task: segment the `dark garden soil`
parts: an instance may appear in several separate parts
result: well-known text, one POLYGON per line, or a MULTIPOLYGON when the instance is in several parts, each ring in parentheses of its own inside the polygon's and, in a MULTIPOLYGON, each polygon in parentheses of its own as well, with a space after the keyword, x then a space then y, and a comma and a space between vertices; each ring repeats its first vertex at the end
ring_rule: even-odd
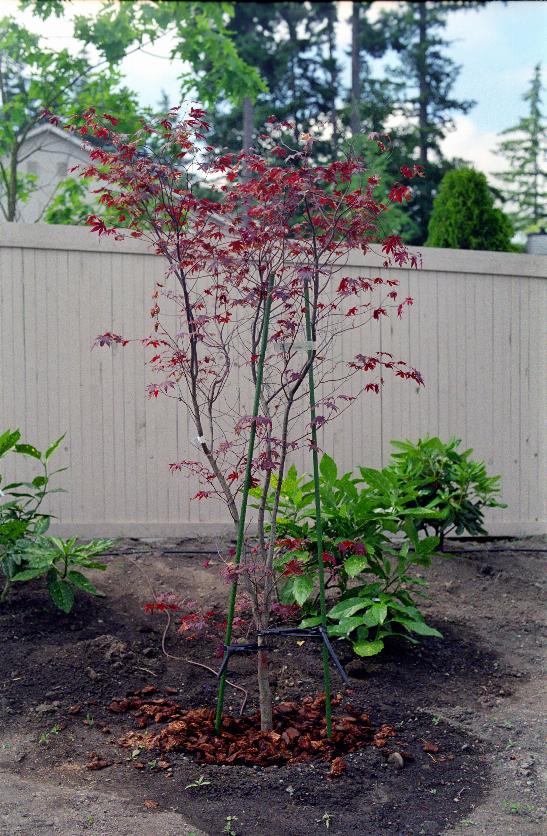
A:
MULTIPOLYGON (((542 833, 540 773, 542 570, 545 542, 537 540, 456 543, 451 558, 438 558, 429 572, 431 599, 423 606, 429 622, 443 632, 444 640, 426 639, 418 646, 392 646, 379 658, 356 661, 341 642, 335 646, 352 679, 349 692, 333 672, 333 682, 341 697, 336 709, 336 746, 325 745, 320 702, 321 670, 319 646, 310 641, 278 640, 271 659, 277 705, 275 734, 265 741, 248 722, 229 721, 232 739, 216 749, 210 731, 216 681, 208 671, 171 657, 182 656, 219 668, 214 643, 204 640, 188 642, 171 627, 166 642, 169 658, 162 651, 163 613, 146 614, 142 606, 156 594, 171 592, 218 607, 225 604, 226 587, 211 567, 201 565, 212 544, 198 541, 124 541, 110 558, 109 570, 95 580, 107 596, 96 600, 80 595, 69 617, 54 609, 41 583, 20 585, 0 612, 0 780, 8 790, 0 797, 0 834, 132 833, 158 836, 182 833, 222 834, 231 815, 233 831, 242 836, 303 836, 307 834, 393 836, 432 834, 533 835, 542 833), (34 788, 38 807, 41 788, 61 786, 73 792, 73 824, 65 827, 52 815, 17 813, 22 787, 34 788), (113 821, 88 814, 86 802, 115 792, 133 816, 124 830, 113 821), (190 823, 190 830, 176 829, 176 813, 190 823), (235 737, 242 729, 248 736, 239 746, 235 737)), ((246 719, 256 711, 253 659, 239 655, 230 664, 230 680, 249 691, 246 719)), ((227 687, 226 713, 237 718, 242 693, 227 687)))

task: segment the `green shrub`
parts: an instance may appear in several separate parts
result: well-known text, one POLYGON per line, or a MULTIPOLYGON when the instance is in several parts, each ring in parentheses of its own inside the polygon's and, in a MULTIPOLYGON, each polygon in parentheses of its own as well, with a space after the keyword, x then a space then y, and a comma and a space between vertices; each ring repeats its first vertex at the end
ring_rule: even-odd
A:
POLYGON ((499 209, 494 207, 493 197, 484 174, 469 168, 457 168, 447 172, 441 181, 438 193, 435 198, 429 224, 426 246, 473 250, 512 251, 511 239, 514 233, 510 219, 499 209))
MULTIPOLYGON (((359 477, 347 472, 339 477, 335 462, 325 454, 320 462, 320 481, 326 584, 331 607, 327 614, 329 635, 349 639, 358 656, 372 656, 382 651, 386 638, 397 636, 415 643, 417 636, 441 636, 439 632, 427 624, 418 606, 418 599, 425 594, 426 581, 412 569, 429 567, 434 552, 442 549, 447 532, 485 534, 483 514, 484 507, 506 507, 495 497, 499 492, 499 476, 488 476, 484 463, 469 460, 472 450, 457 452, 461 440, 453 438, 446 443, 437 438, 425 438, 415 442, 392 442, 397 451, 385 469, 359 468, 359 477)), ((317 552, 313 483, 291 467, 281 485, 274 566, 279 599, 282 604, 297 604, 304 616, 302 626, 318 626, 317 552)), ((268 501, 272 505, 277 484, 274 476, 268 501)), ((261 491, 258 487, 253 492, 258 499, 261 491)))
MULTIPOLYGON (((433 500, 428 508, 418 504, 418 488, 399 479, 395 473, 362 468, 357 478, 348 473, 338 477, 336 463, 325 454, 320 463, 326 590, 334 590, 333 605, 328 613, 330 635, 349 639, 357 656, 372 656, 382 651, 386 637, 399 636, 415 643, 415 635, 441 636, 438 631, 427 625, 414 597, 423 593, 425 581, 410 571, 412 566, 428 567, 438 543, 437 536, 418 537, 417 527, 424 519, 433 520, 440 515, 433 500), (392 540, 396 534, 400 538, 396 543, 392 540)), ((298 604, 305 616, 301 626, 313 626, 321 623, 317 611, 317 550, 314 513, 313 484, 292 467, 283 481, 277 523, 277 550, 275 563, 280 601, 284 604, 298 604)), ((273 501, 274 481, 268 502, 273 501)))
POLYGON ((13 583, 26 581, 42 576, 46 576, 49 593, 55 605, 65 612, 69 612, 73 606, 75 589, 81 589, 93 595, 100 594, 92 583, 78 570, 82 568, 105 569, 106 564, 96 562, 94 558, 111 547, 112 541, 96 540, 86 544, 78 544, 75 538, 65 540, 45 535, 52 516, 40 510, 47 495, 63 489, 49 489, 50 478, 66 468, 49 471, 49 460, 65 436, 60 437, 42 453, 33 445, 20 443, 20 430, 9 430, 0 435, 0 459, 10 452, 32 459, 40 466, 41 472, 29 482, 15 482, 2 486, 0 477, 0 498, 5 500, 0 503, 0 569, 4 578, 0 601, 4 601, 13 583))
POLYGON ((460 439, 452 438, 446 443, 435 437, 427 437, 414 443, 407 441, 393 441, 392 445, 399 451, 392 455, 392 463, 388 469, 396 479, 413 484, 419 489, 413 504, 417 507, 429 508, 433 500, 443 516, 438 519, 422 519, 417 522, 417 530, 430 531, 439 537, 441 551, 446 535, 454 530, 457 535, 466 533, 473 536, 485 534, 483 510, 488 507, 507 507, 496 498, 500 491, 500 476, 488 476, 484 462, 470 460, 472 448, 459 453, 460 439))

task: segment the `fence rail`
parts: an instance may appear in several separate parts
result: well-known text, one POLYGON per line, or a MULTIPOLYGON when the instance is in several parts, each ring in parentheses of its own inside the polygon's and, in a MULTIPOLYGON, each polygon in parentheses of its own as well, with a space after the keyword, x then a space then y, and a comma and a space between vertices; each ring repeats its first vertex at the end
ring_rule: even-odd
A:
MULTIPOLYGON (((85 228, 3 223, 0 228, 0 429, 20 427, 26 440, 43 446, 66 430, 66 438, 57 459, 69 469, 58 478, 67 493, 53 496, 50 508, 57 518, 56 532, 96 536, 170 537, 225 530, 230 518, 220 503, 190 501, 196 487, 184 475, 169 473, 168 463, 185 458, 194 433, 186 415, 171 401, 146 400, 147 371, 143 348, 90 351, 93 337, 107 330, 140 337, 149 331, 150 298, 154 282, 163 276, 162 260, 148 253, 142 241, 99 241, 85 228)), ((509 508, 490 511, 486 519, 491 534, 520 535, 544 533, 544 437, 542 429, 545 371, 542 341, 544 319, 546 258, 531 255, 423 249, 423 270, 389 270, 416 302, 402 322, 387 320, 371 324, 363 338, 359 331, 345 335, 336 349, 352 356, 359 352, 391 351, 422 371, 427 386, 419 390, 408 382, 388 381, 380 395, 368 394, 322 432, 319 443, 347 471, 359 465, 382 466, 390 456, 390 440, 435 434, 445 438, 456 435, 502 477, 503 497, 509 508)), ((345 273, 375 276, 381 263, 379 256, 354 253, 345 273)), ((296 464, 306 466, 301 453, 296 464)))

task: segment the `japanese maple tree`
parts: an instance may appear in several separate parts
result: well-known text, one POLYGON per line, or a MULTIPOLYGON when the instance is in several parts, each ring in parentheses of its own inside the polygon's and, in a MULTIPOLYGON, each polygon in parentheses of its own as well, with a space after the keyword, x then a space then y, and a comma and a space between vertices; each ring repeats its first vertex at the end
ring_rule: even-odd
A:
MULTIPOLYGON (((200 455, 171 463, 171 470, 184 472, 198 483, 194 499, 201 502, 216 495, 226 504, 236 530, 240 520, 249 433, 257 435, 248 477, 261 496, 239 565, 227 563, 232 578, 240 583, 249 602, 257 634, 267 629, 276 606, 276 580, 273 565, 277 542, 276 523, 282 479, 292 452, 302 446, 309 449, 313 431, 348 408, 357 395, 348 393, 348 379, 359 375, 359 391, 378 392, 387 373, 422 384, 420 373, 384 351, 341 358, 332 350, 339 335, 394 313, 400 318, 413 299, 400 297, 396 278, 345 275, 345 269, 351 249, 382 251, 387 272, 392 265, 417 267, 417 257, 409 254, 398 236, 383 234, 391 202, 402 202, 412 195, 406 180, 422 174, 419 166, 405 167, 385 204, 374 198, 380 180, 368 171, 364 159, 355 155, 322 166, 311 163, 312 136, 303 134, 296 150, 284 142, 294 126, 271 118, 253 153, 235 155, 218 152, 206 143, 209 126, 203 109, 174 107, 159 123, 145 125, 131 137, 116 132, 116 118, 90 109, 67 124, 69 131, 95 140, 89 147, 91 163, 80 172, 99 181, 99 200, 128 227, 121 231, 94 214, 88 222, 96 233, 120 240, 128 235, 144 239, 165 262, 165 280, 154 287, 150 334, 140 338, 150 349, 155 378, 148 388, 149 397, 175 397, 193 420, 200 455), (318 398, 310 421, 308 378, 312 366, 318 398), (259 382, 259 410, 255 418, 248 406, 259 382), (273 503, 266 498, 274 488, 273 503)), ((258 651, 258 681, 262 728, 271 729, 272 711, 267 650, 258 651)), ((97 345, 128 344, 133 338, 107 332, 97 338, 97 345)), ((374 134, 371 139, 385 148, 385 138, 374 134)))

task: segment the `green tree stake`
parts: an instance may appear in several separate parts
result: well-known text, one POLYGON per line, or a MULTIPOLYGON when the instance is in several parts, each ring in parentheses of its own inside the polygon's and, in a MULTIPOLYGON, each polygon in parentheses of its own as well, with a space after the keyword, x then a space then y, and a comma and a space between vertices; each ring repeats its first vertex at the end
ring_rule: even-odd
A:
MULTIPOLYGON (((304 290, 306 337, 310 345, 308 351, 309 373, 308 371, 311 427, 313 472, 316 524, 317 554, 321 621, 323 629, 327 630, 323 551, 323 540, 319 475, 316 420, 315 388, 313 367, 314 351, 312 344, 315 335, 312 328, 310 311, 309 282, 307 276, 304 280, 304 290)), ((325 696, 325 709, 327 736, 332 737, 332 709, 329 658, 326 646, 322 643, 323 676, 325 696)))
MULTIPOLYGON (((234 561, 236 568, 240 564, 243 551, 247 508, 256 433, 256 421, 252 421, 250 430, 246 468, 243 486, 242 501, 238 524, 236 550, 234 561)), ((274 274, 269 275, 265 305, 259 358, 257 368, 257 373, 253 409, 252 415, 254 420, 258 416, 263 376, 263 372, 267 346, 274 274)), ((225 646, 230 646, 237 593, 237 573, 231 587, 229 602, 225 639, 225 646)), ((227 670, 220 677, 218 689, 215 722, 215 728, 218 734, 221 728, 227 670)))

